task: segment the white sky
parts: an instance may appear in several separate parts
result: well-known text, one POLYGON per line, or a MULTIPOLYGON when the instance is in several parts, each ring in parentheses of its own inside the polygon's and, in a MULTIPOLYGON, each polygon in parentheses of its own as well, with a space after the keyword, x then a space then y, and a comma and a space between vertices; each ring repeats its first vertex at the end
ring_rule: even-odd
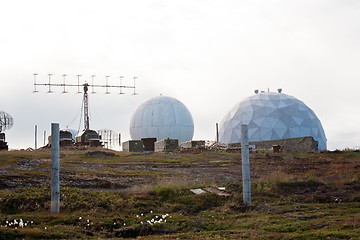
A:
MULTIPOLYGON (((312 108, 322 123, 327 136, 329 149, 360 147, 360 114, 359 107, 360 71, 360 0, 263 0, 259 1, 219 0, 97 0, 64 0, 60 1, 38 0, 0 0, 0 109, 13 116, 15 124, 6 134, 10 148, 25 148, 34 146, 34 124, 38 125, 39 135, 38 144, 43 144, 43 130, 49 134, 51 122, 59 122, 61 127, 66 127, 80 111, 82 95, 76 94, 77 88, 68 89, 68 94, 61 94, 62 88, 53 89, 54 94, 47 94, 47 87, 39 87, 40 93, 33 94, 33 73, 39 73, 38 82, 47 82, 47 73, 54 73, 53 82, 62 82, 62 74, 68 74, 68 82, 77 83, 76 74, 83 74, 82 80, 90 80, 92 74, 96 75, 96 83, 105 83, 105 75, 111 75, 110 82, 117 85, 120 74, 126 77, 126 84, 132 84, 131 78, 136 75, 139 95, 133 97, 130 90, 127 95, 105 95, 105 89, 97 89, 98 94, 90 95, 91 128, 96 129, 108 128, 121 133, 124 141, 130 139, 129 126, 131 115, 142 102, 160 94, 175 97, 184 103, 192 113, 195 124, 195 139, 215 139, 215 126, 236 103, 252 94, 255 89, 276 91, 280 87, 284 93, 294 96, 312 108)), ((78 129, 79 118, 69 127, 78 129)))

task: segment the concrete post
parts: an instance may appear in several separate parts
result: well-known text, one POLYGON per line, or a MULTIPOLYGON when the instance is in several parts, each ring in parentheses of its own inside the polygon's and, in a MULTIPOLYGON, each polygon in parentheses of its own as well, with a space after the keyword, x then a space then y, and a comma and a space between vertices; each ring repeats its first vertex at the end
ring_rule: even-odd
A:
POLYGON ((52 165, 51 174, 51 208, 50 212, 53 213, 60 213, 60 196, 59 175, 59 151, 59 138, 60 140, 59 133, 59 124, 57 123, 52 123, 51 126, 51 161, 52 165))
POLYGON ((250 172, 249 153, 248 132, 248 126, 242 123, 241 128, 241 143, 242 163, 242 168, 243 188, 243 201, 246 206, 249 207, 251 206, 251 189, 250 172))

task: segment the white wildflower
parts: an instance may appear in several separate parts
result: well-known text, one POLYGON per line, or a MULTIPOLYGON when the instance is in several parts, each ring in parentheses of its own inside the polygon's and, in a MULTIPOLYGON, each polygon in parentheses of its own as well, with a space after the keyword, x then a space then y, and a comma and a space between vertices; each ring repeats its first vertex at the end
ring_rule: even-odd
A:
POLYGON ((23 220, 21 219, 20 218, 19 227, 23 228, 24 226, 23 220))

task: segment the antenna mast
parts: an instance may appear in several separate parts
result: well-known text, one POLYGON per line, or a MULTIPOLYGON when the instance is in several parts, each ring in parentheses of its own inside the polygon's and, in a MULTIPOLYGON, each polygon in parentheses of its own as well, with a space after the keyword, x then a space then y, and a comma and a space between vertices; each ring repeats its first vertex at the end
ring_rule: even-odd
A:
POLYGON ((83 97, 84 111, 84 126, 85 130, 89 130, 90 129, 89 124, 89 119, 88 102, 88 93, 87 95, 88 89, 88 85, 86 82, 83 86, 84 93, 83 97))

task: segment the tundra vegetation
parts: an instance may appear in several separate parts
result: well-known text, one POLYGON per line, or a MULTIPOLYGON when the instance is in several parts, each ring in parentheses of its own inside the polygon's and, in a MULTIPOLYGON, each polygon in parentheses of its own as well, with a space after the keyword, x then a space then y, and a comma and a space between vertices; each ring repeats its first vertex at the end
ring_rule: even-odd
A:
POLYGON ((18 151, 0 152, 0 239, 93 239, 116 238, 159 239, 360 239, 360 152, 352 150, 300 153, 283 153, 257 152, 250 153, 252 200, 252 205, 249 210, 242 203, 241 154, 237 152, 207 151, 132 154, 101 149, 61 149, 60 163, 61 201, 61 214, 50 214, 50 149, 43 149, 34 151, 18 151), (222 196, 209 192, 198 194, 191 193, 190 189, 197 188, 207 189, 212 186, 223 187, 231 196, 222 196))

